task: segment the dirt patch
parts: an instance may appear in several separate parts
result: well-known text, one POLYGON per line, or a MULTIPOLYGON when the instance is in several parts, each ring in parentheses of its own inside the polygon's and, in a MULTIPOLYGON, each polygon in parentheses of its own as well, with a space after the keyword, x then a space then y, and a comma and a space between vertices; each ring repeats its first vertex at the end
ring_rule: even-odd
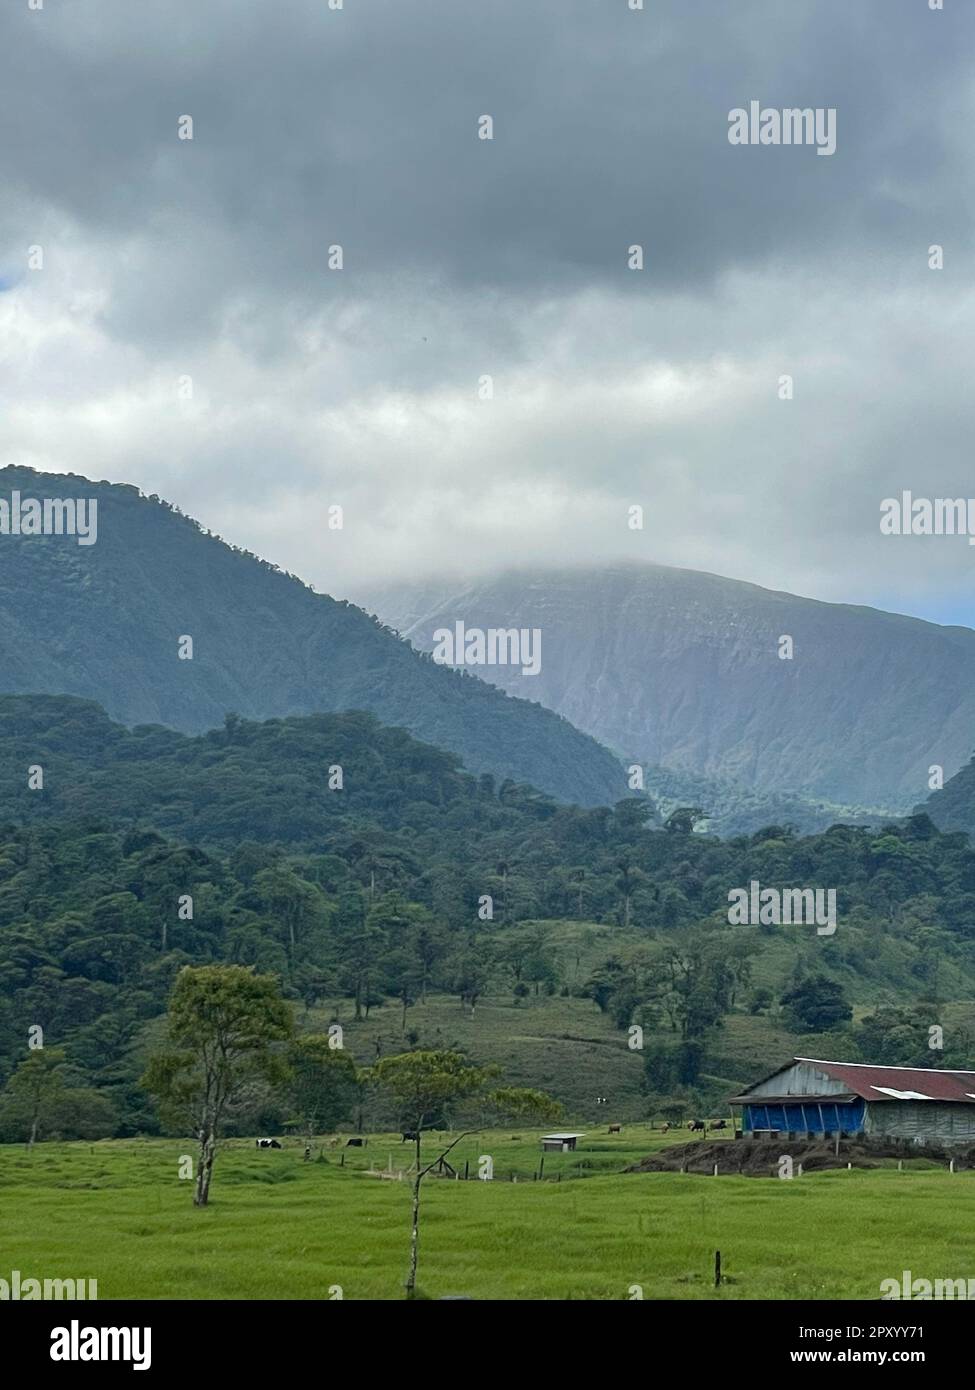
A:
POLYGON ((796 1168, 801 1163, 805 1172, 848 1167, 869 1169, 889 1165, 890 1160, 924 1159, 946 1165, 952 1157, 958 1170, 975 1167, 975 1145, 945 1146, 940 1144, 918 1145, 908 1141, 862 1138, 841 1140, 837 1149, 835 1141, 819 1139, 797 1140, 764 1138, 759 1140, 691 1141, 666 1148, 626 1168, 625 1172, 684 1172, 712 1175, 716 1164, 720 1175, 731 1174, 758 1177, 778 1177, 780 1157, 790 1155, 796 1168))

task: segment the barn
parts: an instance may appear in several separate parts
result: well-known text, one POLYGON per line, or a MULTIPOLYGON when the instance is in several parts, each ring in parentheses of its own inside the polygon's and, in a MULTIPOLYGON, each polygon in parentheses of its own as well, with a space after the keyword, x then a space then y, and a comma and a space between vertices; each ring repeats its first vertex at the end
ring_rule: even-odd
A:
POLYGON ((804 1137, 843 1134, 909 1139, 919 1143, 928 1141, 959 1142, 975 1140, 975 1072, 883 1066, 796 1057, 731 1100, 731 1106, 741 1106, 741 1130, 746 1138, 778 1134, 804 1137))

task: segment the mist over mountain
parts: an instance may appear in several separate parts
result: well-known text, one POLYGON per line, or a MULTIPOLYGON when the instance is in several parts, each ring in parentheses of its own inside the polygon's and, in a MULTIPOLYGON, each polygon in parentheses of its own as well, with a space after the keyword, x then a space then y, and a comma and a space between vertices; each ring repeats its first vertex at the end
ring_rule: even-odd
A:
POLYGON ((469 668, 506 691, 536 699, 611 748, 624 759, 772 794, 791 794, 836 805, 888 812, 904 812, 926 795, 930 766, 939 764, 948 778, 967 760, 975 743, 975 631, 942 626, 866 607, 821 602, 702 572, 635 563, 598 568, 512 571, 463 584, 435 579, 356 594, 357 599, 425 651, 434 649, 434 633, 461 621, 468 627, 539 628, 541 635, 541 671, 533 676, 510 664, 469 668), (792 639, 792 659, 782 659, 783 638, 792 639))
POLYGON ((70 694, 97 701, 112 718, 128 725, 159 724, 193 734, 220 724, 229 710, 252 719, 360 709, 460 757, 468 771, 529 783, 554 796, 586 805, 613 803, 628 794, 622 770, 611 754, 556 714, 432 662, 354 606, 311 590, 296 578, 221 540, 158 498, 143 496, 133 487, 10 467, 0 470, 0 497, 9 508, 14 491, 26 498, 91 498, 97 500, 97 537, 90 545, 71 535, 0 534, 0 693, 70 694), (192 659, 180 659, 180 648, 192 637, 192 659))

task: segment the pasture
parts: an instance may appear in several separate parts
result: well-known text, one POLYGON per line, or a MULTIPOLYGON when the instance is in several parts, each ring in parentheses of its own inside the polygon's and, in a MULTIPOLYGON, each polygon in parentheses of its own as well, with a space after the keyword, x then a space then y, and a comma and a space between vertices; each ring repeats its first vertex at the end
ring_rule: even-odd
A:
MULTIPOLYGON (((953 1175, 928 1166, 814 1173, 792 1181, 671 1174, 622 1174, 625 1164, 687 1133, 663 1136, 633 1125, 617 1137, 592 1129, 574 1154, 546 1154, 543 1182, 532 1179, 540 1157, 537 1131, 495 1131, 465 1138, 449 1157, 462 1174, 468 1161, 472 1181, 431 1178, 424 1181, 419 1286, 428 1297, 462 1293, 481 1300, 628 1300, 638 1284, 645 1299, 877 1299, 881 1280, 911 1269, 916 1277, 975 1276, 975 1171, 953 1175), (481 1155, 494 1158, 494 1181, 473 1180, 481 1155), (714 1249, 721 1249, 726 1282, 713 1289, 714 1249)), ((179 1178, 180 1155, 196 1153, 186 1140, 134 1140, 38 1145, 31 1158, 21 1145, 0 1148, 0 1276, 97 1278, 100 1299, 312 1299, 381 1300, 402 1298, 409 1230, 409 1183, 371 1175, 368 1169, 408 1168, 413 1148, 395 1136, 371 1136, 364 1150, 324 1148, 324 1157, 305 1162, 302 1142, 289 1139, 283 1151, 257 1151, 252 1140, 226 1140, 218 1154, 210 1207, 194 1209, 190 1182, 179 1178)), ((438 1140, 423 1147, 435 1157, 438 1140)))

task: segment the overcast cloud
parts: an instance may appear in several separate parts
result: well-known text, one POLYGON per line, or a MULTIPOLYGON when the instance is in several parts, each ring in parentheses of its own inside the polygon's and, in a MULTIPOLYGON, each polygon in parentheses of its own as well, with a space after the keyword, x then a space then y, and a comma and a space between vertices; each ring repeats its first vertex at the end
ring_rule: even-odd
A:
POLYGON ((211 528, 341 597, 375 581, 520 563, 638 557, 703 569, 817 597, 873 604, 969 624, 975 550, 962 539, 881 537, 879 503, 887 495, 975 496, 972 238, 975 10, 968 0, 797 0, 646 0, 643 12, 620 0, 343 0, 149 0, 6 0, 0 15, 0 461, 133 483, 171 499, 211 528), (769 107, 836 107, 837 151, 729 145, 728 112, 755 99, 769 107), (345 507, 345 530, 326 529, 328 506, 345 507), (644 246, 645 270, 627 269, 627 247, 644 246), (645 507, 645 530, 628 530, 627 507, 645 507), (928 269, 928 246, 944 245, 944 270, 928 269), (780 375, 794 376, 795 400, 778 399, 780 375), (27 270, 27 247, 40 245, 44 270, 27 270), (193 116, 194 140, 176 138, 180 116, 193 116), (494 118, 494 140, 476 138, 481 115, 494 118), (327 268, 331 244, 342 244, 344 269, 327 268), (494 378, 494 400, 478 399, 482 376, 494 378))

